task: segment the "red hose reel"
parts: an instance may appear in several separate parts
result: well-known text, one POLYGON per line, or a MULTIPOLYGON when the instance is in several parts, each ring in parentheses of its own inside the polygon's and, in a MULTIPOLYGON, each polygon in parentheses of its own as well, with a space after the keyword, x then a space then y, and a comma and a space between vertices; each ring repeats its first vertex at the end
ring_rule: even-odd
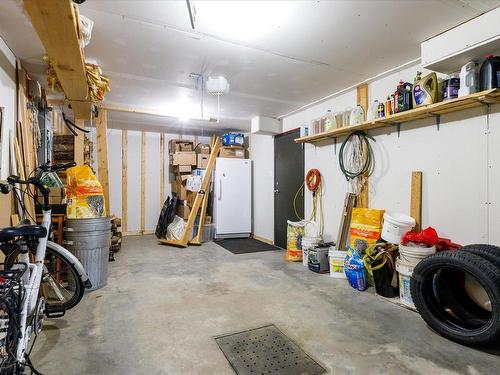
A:
POLYGON ((317 191, 320 185, 321 181, 321 175, 319 170, 317 169, 310 169, 307 173, 305 181, 307 187, 309 191, 315 192, 317 191))

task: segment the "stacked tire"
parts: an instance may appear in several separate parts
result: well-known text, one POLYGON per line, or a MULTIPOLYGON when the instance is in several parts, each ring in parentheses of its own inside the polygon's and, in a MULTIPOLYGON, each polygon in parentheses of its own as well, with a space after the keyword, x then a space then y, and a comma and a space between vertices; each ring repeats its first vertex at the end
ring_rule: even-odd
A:
POLYGON ((411 294, 416 308, 427 324, 436 332, 449 339, 462 344, 473 346, 487 346, 500 342, 500 247, 480 244, 466 246, 454 251, 448 251, 435 254, 424 259, 415 267, 411 280, 411 294))

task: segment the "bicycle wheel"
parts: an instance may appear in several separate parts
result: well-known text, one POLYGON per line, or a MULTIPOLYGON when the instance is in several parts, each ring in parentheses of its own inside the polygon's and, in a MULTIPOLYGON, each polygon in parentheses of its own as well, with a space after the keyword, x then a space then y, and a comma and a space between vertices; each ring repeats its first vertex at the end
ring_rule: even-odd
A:
MULTIPOLYGON (((47 313, 60 312, 71 309, 79 303, 83 296, 84 292, 84 286, 75 267, 56 252, 47 247, 44 262, 44 268, 40 287, 40 291, 45 300, 47 313)), ((16 249, 4 260, 8 267, 17 261, 20 249, 16 249)))

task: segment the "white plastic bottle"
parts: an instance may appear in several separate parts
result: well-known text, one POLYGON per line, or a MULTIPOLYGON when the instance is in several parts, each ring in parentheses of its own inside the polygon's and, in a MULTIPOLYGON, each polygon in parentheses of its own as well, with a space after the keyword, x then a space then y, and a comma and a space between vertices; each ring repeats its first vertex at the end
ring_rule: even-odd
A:
POLYGON ((460 87, 458 93, 458 97, 466 96, 467 95, 472 94, 479 91, 479 68, 478 64, 474 61, 470 61, 461 68, 460 75, 460 87))

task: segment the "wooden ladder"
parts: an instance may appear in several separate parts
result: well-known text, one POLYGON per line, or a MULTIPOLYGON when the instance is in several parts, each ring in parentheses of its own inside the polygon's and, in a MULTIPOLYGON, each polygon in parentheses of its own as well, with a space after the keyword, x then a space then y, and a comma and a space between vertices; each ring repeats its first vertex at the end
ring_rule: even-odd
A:
POLYGON ((221 147, 219 138, 215 137, 212 143, 212 147, 206 170, 202 182, 201 187, 195 198, 193 206, 184 229, 183 234, 180 240, 166 239, 160 239, 159 243, 173 246, 186 247, 189 245, 201 245, 202 241, 201 240, 208 202, 210 182, 220 148, 221 147), (191 239, 192 232, 196 218, 201 208, 197 235, 191 239))

